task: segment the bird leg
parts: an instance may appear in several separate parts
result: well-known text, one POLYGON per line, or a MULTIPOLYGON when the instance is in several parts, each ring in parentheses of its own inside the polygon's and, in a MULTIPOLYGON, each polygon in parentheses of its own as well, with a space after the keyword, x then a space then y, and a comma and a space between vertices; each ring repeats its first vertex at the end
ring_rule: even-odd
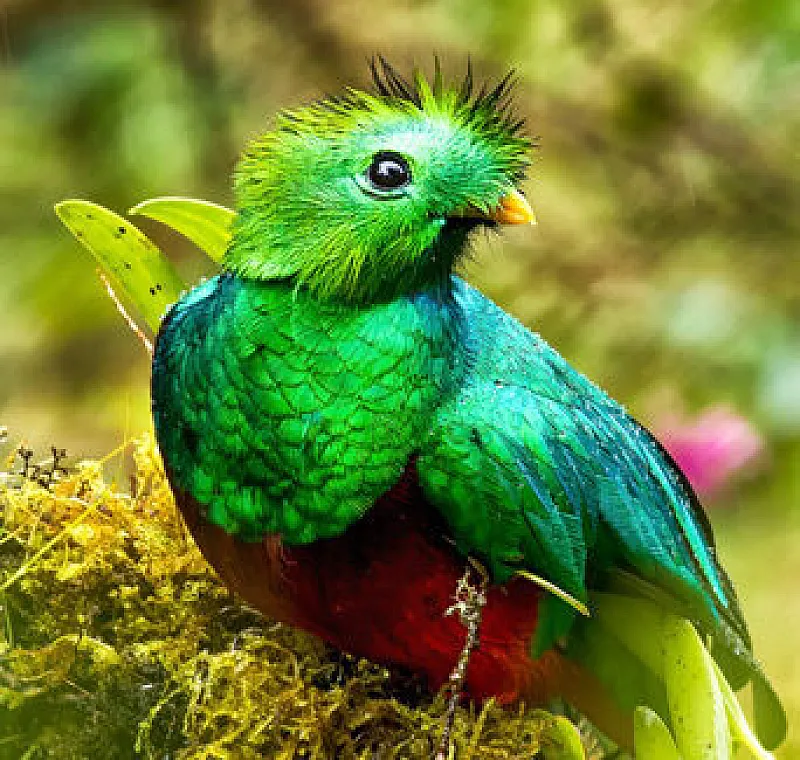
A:
POLYGON ((451 736, 456 711, 462 691, 471 654, 479 644, 479 630, 482 618, 483 609, 487 601, 486 592, 488 581, 488 572, 475 560, 469 557, 469 564, 456 586, 454 597, 454 604, 447 608, 444 615, 450 616, 457 612, 461 624, 467 629, 465 641, 456 665, 451 673, 445 689, 448 694, 448 700, 441 739, 435 760, 447 760, 449 755, 451 736), (472 583, 473 569, 480 579, 476 586, 472 583))

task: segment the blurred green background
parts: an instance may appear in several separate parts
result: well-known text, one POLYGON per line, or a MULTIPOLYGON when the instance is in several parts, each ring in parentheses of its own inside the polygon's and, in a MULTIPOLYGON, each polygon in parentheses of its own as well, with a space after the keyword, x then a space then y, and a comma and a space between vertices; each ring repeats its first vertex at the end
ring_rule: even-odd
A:
MULTIPOLYGON (((237 154, 250 137, 269 127, 274 111, 350 84, 368 86, 366 60, 381 51, 402 70, 417 62, 430 69, 435 51, 453 77, 463 73, 469 55, 478 74, 496 78, 513 65, 518 74, 517 105, 541 145, 525 189, 538 215, 539 227, 479 239, 467 274, 501 304, 539 332, 659 433, 690 421, 707 408, 722 404, 749 421, 764 441, 762 456, 708 501, 723 557, 738 585, 760 655, 786 701, 792 723, 800 719, 800 598, 795 585, 800 575, 800 62, 800 4, 793 0, 746 0, 661 3, 623 0, 536 1, 409 0, 405 2, 238 0, 134 3, 67 0, 5 0, 0 11, 0 420, 10 439, 46 451, 53 442, 77 455, 98 456, 148 425, 148 357, 118 316, 95 275, 92 260, 59 225, 51 206, 67 196, 91 199, 121 211, 147 197, 180 193, 230 204, 230 173, 237 154)), ((191 281, 209 270, 207 262, 185 242, 143 222, 191 281)), ((800 733, 794 726, 782 758, 800 757, 800 733)))

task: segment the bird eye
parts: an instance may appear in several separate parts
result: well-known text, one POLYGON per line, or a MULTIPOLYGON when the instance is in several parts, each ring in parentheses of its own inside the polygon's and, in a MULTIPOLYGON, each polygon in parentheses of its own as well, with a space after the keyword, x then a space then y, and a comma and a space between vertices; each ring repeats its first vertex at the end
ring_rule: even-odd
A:
POLYGON ((394 152, 383 151, 375 154, 367 171, 367 177, 372 186, 380 190, 396 190, 409 184, 411 180, 411 172, 408 163, 404 157, 394 152))

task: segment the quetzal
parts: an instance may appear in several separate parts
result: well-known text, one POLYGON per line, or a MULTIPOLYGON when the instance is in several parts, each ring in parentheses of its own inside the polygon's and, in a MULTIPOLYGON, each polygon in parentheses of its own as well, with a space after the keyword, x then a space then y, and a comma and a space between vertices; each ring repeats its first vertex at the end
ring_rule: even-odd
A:
POLYGON ((473 87, 471 74, 460 87, 416 75, 410 83, 383 63, 373 67, 376 93, 352 90, 280 116, 275 130, 252 142, 235 172, 236 210, 221 273, 187 293, 165 315, 155 345, 152 372, 152 408, 158 442, 178 504, 203 554, 232 588, 267 614, 318 635, 343 650, 415 670, 434 688, 446 681, 462 647, 464 632, 457 619, 443 614, 470 558, 483 566, 490 580, 478 647, 470 658, 465 687, 472 699, 541 702, 560 695, 624 743, 634 705, 647 704, 669 721, 668 696, 655 667, 624 643, 651 630, 636 611, 664 611, 692 622, 733 687, 754 682, 757 728, 765 745, 778 744, 785 728, 780 707, 751 653, 751 641, 733 588, 719 561, 708 522, 688 482, 656 439, 545 342, 456 275, 476 228, 532 222, 531 208, 519 191, 531 147, 509 105, 509 77, 490 89, 473 87), (642 608, 615 600, 646 600, 642 608))

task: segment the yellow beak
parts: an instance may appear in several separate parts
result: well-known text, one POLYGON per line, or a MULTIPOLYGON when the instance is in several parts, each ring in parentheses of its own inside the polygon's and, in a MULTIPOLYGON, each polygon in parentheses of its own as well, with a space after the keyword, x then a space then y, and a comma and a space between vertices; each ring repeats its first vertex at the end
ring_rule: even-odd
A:
POLYGON ((486 212, 470 206, 462 212, 461 216, 473 218, 485 219, 500 224, 536 224, 536 219, 533 211, 527 200, 520 192, 514 190, 501 198, 497 207, 486 212))

